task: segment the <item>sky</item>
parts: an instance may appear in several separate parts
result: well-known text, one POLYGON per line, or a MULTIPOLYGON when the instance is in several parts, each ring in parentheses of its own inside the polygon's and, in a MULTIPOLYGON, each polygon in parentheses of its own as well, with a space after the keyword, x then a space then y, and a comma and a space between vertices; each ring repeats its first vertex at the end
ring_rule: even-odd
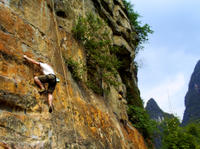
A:
POLYGON ((129 0, 134 6, 134 10, 142 16, 138 19, 144 24, 145 23, 149 24, 154 32, 153 34, 149 35, 149 40, 144 45, 143 43, 144 49, 137 54, 136 60, 139 64, 138 79, 138 84, 141 94, 141 96, 145 104, 150 98, 154 98, 162 110, 169 113, 172 113, 177 116, 182 120, 183 114, 185 109, 184 100, 186 94, 188 89, 188 85, 190 80, 191 75, 198 60, 200 60, 200 0, 190 0, 192 1, 184 0, 129 0))

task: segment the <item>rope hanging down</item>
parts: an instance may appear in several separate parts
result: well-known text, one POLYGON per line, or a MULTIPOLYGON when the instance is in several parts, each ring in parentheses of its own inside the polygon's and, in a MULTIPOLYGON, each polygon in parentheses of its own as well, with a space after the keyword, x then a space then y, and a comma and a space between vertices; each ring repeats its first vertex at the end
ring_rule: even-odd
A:
POLYGON ((82 5, 83 9, 83 16, 85 16, 85 2, 86 1, 82 0, 82 3, 83 7, 82 5))
MULTIPOLYGON (((70 101, 68 100, 70 104, 69 105, 72 109, 71 96, 70 98, 67 82, 67 77, 64 63, 63 58, 62 52, 61 49, 60 45, 61 46, 59 34, 58 29, 57 21, 55 15, 54 4, 53 0, 51 0, 52 3, 53 17, 55 28, 57 40, 59 53, 60 59, 61 59, 62 67, 64 73, 65 85, 67 86, 65 86, 67 93, 67 94, 70 99, 70 101)), ((77 143, 77 133, 75 127, 75 122, 73 114, 73 110, 72 113, 73 127, 75 134, 76 141, 75 143, 77 144, 78 148, 79 149, 79 147, 77 143)))

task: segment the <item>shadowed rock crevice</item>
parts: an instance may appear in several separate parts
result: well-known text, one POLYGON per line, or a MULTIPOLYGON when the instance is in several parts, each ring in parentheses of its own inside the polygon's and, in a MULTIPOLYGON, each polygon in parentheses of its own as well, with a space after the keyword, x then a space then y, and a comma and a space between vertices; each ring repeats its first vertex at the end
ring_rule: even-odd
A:
POLYGON ((119 5, 121 8, 124 8, 123 3, 121 0, 115 0, 113 1, 115 5, 119 5))
POLYGON ((134 77, 137 79, 137 74, 135 74, 135 70, 134 72, 132 68, 133 59, 131 57, 131 53, 123 46, 121 46, 120 49, 116 55, 117 55, 117 57, 121 63, 121 66, 119 70, 118 71, 122 80, 123 84, 125 84, 127 93, 126 97, 128 104, 131 104, 136 106, 143 107, 143 105, 140 98, 140 94, 139 90, 137 86, 137 80, 135 80, 134 77))
POLYGON ((26 110, 18 106, 14 105, 11 104, 6 102, 7 101, 1 101, 0 107, 0 111, 14 112, 17 112, 26 111, 26 110))
POLYGON ((49 7, 50 12, 54 12, 53 11, 51 4, 47 4, 48 9, 49 7))
POLYGON ((7 105, 12 105, 12 107, 17 107, 23 109, 30 109, 36 105, 37 104, 36 99, 35 97, 32 97, 28 95, 21 95, 13 93, 8 92, 4 90, 0 90, 0 101, 9 104, 7 105))
POLYGON ((57 0, 59 1, 54 1, 54 8, 56 16, 58 16, 58 18, 66 19, 64 20, 67 21, 69 19, 73 19, 74 17, 74 13, 71 7, 72 3, 69 1, 57 0))
POLYGON ((0 60, 2 58, 6 60, 6 61, 10 61, 11 63, 11 61, 17 63, 18 64, 22 64, 22 59, 21 61, 18 57, 17 59, 17 56, 9 54, 3 51, 0 51, 0 60))
POLYGON ((101 3, 104 9, 113 17, 113 10, 109 8, 109 4, 107 3, 103 0, 101 2, 101 3))
POLYGON ((0 30, 6 33, 7 33, 11 34, 5 29, 7 28, 4 28, 0 23, 0 30))
POLYGON ((57 11, 56 14, 57 16, 63 18, 67 18, 67 16, 65 12, 60 10, 61 11, 57 11))

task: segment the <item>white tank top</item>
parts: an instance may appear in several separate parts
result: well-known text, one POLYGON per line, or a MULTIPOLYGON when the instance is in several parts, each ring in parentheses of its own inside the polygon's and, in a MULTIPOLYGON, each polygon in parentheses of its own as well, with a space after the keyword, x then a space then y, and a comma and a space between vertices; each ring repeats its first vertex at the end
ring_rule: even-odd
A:
POLYGON ((50 74, 54 74, 55 76, 55 73, 52 67, 49 65, 45 63, 40 63, 42 62, 39 63, 42 69, 42 72, 46 75, 50 74))

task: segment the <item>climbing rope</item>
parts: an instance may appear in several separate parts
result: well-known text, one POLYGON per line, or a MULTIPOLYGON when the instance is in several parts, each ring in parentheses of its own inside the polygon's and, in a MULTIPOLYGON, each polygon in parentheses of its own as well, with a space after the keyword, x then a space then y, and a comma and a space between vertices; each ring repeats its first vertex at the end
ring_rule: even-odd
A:
POLYGON ((85 2, 86 1, 82 0, 83 10, 83 15, 85 18, 85 2))
MULTIPOLYGON (((63 71, 64 75, 65 82, 65 86, 67 93, 69 99, 71 100, 67 100, 70 102, 68 103, 72 109, 73 110, 75 108, 73 107, 72 106, 71 98, 70 96, 68 87, 67 82, 67 77, 64 63, 63 58, 62 52, 60 46, 61 46, 60 41, 57 22, 55 15, 54 4, 53 0, 51 0, 52 4, 53 9, 52 7, 53 13, 53 18, 55 25, 56 34, 58 46, 59 54, 61 61, 63 71)), ((73 111, 72 111, 72 115, 73 127, 75 134, 75 136, 76 142, 75 142, 78 147, 78 149, 79 149, 79 145, 77 143, 77 133, 75 127, 75 122, 73 114, 73 111)), ((55 51, 52 53, 55 54, 55 51)))

